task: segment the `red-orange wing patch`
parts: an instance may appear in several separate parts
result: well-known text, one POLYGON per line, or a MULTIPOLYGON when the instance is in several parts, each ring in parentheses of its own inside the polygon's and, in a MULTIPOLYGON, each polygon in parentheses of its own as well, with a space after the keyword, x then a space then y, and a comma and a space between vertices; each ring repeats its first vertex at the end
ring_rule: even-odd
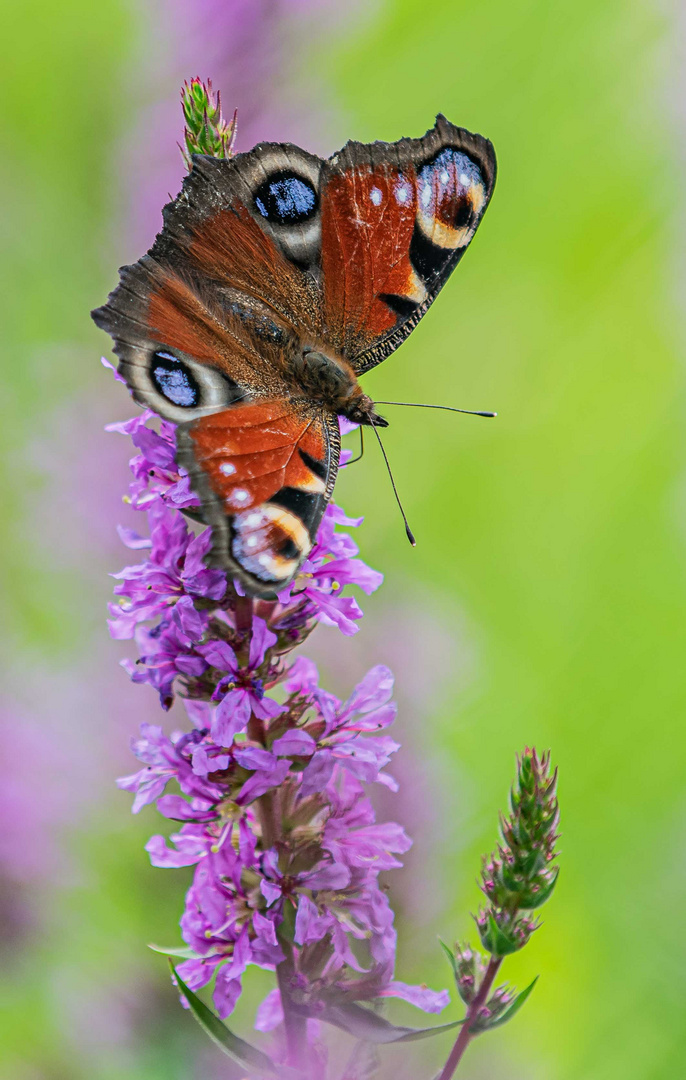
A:
POLYGON ((495 179, 495 157, 490 142, 437 118, 437 125, 420 140, 401 140, 395 144, 349 144, 325 164, 321 179, 323 334, 352 364, 358 375, 374 366, 397 347, 419 321, 459 261, 478 227, 491 195, 495 179))
POLYGON ((231 407, 179 427, 177 434, 180 461, 188 469, 194 489, 201 497, 203 517, 213 528, 213 561, 240 576, 250 591, 260 596, 272 594, 291 582, 310 550, 335 480, 339 449, 337 420, 319 414, 296 410, 285 399, 269 399, 231 407))
POLYGON ((344 173, 332 175, 327 183, 322 204, 322 267, 324 286, 324 324, 333 344, 350 359, 362 352, 370 343, 396 328, 398 314, 383 297, 405 298, 411 306, 425 299, 426 288, 411 264, 409 253, 417 212, 416 173, 410 164, 402 174, 397 166, 383 165, 376 168, 361 165, 344 173))

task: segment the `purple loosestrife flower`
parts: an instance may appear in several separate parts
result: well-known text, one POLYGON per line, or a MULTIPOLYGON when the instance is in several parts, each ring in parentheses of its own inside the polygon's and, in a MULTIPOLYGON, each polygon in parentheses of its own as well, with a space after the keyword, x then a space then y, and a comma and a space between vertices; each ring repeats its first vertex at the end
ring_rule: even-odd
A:
POLYGON ((180 602, 187 615, 179 615, 176 620, 181 629, 202 635, 204 627, 201 619, 196 625, 187 623, 195 597, 221 601, 226 591, 226 577, 222 571, 206 567, 204 560, 211 543, 210 529, 197 536, 190 532, 183 517, 157 498, 148 507, 148 519, 151 533, 150 540, 144 540, 131 530, 121 531, 123 542, 135 550, 150 549, 147 561, 129 566, 113 576, 121 582, 114 590, 120 604, 111 604, 110 632, 114 638, 131 638, 138 623, 160 619, 180 602))
POLYGON ((228 673, 219 680, 212 695, 213 700, 220 702, 214 714, 212 736, 223 745, 230 745, 234 736, 246 728, 251 715, 260 720, 267 720, 277 716, 284 711, 283 706, 265 695, 263 680, 257 675, 265 663, 265 654, 277 641, 276 635, 269 631, 263 619, 255 617, 253 623, 247 665, 241 666, 233 649, 224 641, 211 641, 199 647, 199 652, 211 666, 228 673))
POLYGON ((324 790, 331 778, 337 763, 367 782, 378 781, 394 789, 395 781, 381 771, 400 746, 386 735, 368 739, 364 735, 382 730, 394 721, 397 709, 391 699, 394 678, 388 668, 381 666, 373 667, 344 705, 333 695, 319 689, 317 669, 311 661, 301 656, 292 666, 284 682, 292 708, 306 713, 311 709, 310 718, 304 725, 290 732, 274 744, 273 749, 278 752, 298 739, 301 755, 309 758, 303 777, 303 794, 324 790))

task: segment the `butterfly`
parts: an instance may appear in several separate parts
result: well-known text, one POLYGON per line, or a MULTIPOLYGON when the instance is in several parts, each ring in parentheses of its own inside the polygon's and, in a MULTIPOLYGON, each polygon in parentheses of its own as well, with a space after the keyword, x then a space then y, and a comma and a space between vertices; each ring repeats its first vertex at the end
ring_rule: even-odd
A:
POLYGON ((422 318, 466 250, 491 199, 496 173, 495 153, 489 140, 454 126, 441 115, 423 138, 367 144, 351 142, 326 161, 287 143, 263 143, 228 160, 195 154, 179 195, 163 209, 163 227, 146 256, 120 270, 120 283, 91 317, 112 336, 121 374, 138 402, 176 425, 177 461, 186 469, 213 538, 207 561, 237 576, 250 596, 272 597, 293 582, 312 547, 336 479, 340 452, 339 416, 360 425, 388 426, 360 385, 358 379, 399 347, 422 318))

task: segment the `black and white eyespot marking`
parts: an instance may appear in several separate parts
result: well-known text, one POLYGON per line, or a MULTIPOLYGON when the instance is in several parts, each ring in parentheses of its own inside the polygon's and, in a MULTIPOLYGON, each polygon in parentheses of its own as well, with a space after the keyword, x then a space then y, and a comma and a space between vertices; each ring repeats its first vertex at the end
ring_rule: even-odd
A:
MULTIPOLYGON (((282 507, 299 519, 308 531, 312 540, 314 539, 313 530, 316 531, 315 525, 316 511, 321 499, 321 495, 300 489, 285 486, 270 498, 269 502, 282 507)), ((280 550, 280 554, 286 553, 280 550)))
POLYGON ((200 362, 184 354, 159 344, 136 363, 122 360, 120 368, 138 401, 174 423, 186 423, 206 414, 229 406, 248 397, 248 392, 213 364, 200 362))
POLYGON ((189 367, 172 354, 164 351, 158 351, 153 354, 151 366, 151 378, 157 390, 169 401, 177 407, 188 408, 196 407, 200 401, 200 388, 197 381, 189 367))
POLYGON ((291 226, 307 221, 316 215, 318 208, 318 198, 316 190, 310 180, 291 171, 282 170, 273 174, 257 188, 254 194, 254 204, 260 215, 272 224, 291 226))

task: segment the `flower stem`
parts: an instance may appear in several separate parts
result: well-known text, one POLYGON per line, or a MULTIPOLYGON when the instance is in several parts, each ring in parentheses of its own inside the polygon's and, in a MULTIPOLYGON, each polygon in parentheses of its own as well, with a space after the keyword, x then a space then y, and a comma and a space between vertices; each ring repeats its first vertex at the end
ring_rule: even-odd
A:
POLYGON ((470 1042, 475 1036, 471 1028, 487 999, 503 958, 492 955, 478 991, 468 1009, 466 1019, 443 1069, 437 1080, 451 1080, 464 1053, 470 1042))
POLYGON ((306 1018, 294 1010, 291 995, 291 988, 295 973, 295 969, 292 945, 288 942, 281 939, 281 945, 285 958, 276 968, 277 979, 283 1008, 286 1045, 289 1065, 302 1069, 306 1067, 306 1050, 307 1046, 306 1035, 306 1018))
POLYGON ((260 797, 257 802, 262 833, 262 842, 265 850, 274 847, 280 837, 280 824, 275 799, 275 792, 270 790, 260 797))
MULTIPOLYGON (((290 941, 279 935, 279 940, 285 959, 275 967, 284 1015, 284 1024, 288 1063, 294 1067, 304 1068, 306 1064, 306 1019, 293 1009, 291 993, 296 972, 294 958, 293 947, 290 941)), ((262 841, 265 848, 273 847, 282 838, 281 817, 279 812, 277 792, 269 791, 257 800, 262 832, 262 841)))
POLYGON ((253 601, 251 597, 245 596, 246 597, 237 596, 235 604, 235 613, 236 629, 238 633, 246 637, 252 632, 253 606, 253 601))

